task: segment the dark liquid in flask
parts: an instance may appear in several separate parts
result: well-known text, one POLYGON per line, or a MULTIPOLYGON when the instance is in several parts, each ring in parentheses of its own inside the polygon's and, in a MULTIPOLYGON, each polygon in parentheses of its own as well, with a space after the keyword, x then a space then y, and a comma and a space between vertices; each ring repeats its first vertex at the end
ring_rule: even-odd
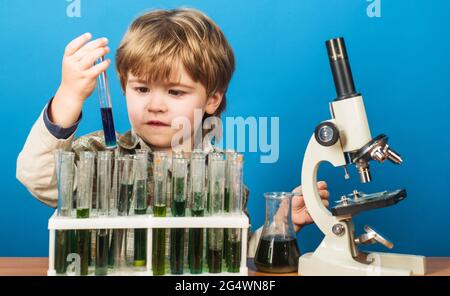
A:
POLYGON ((261 272, 276 273, 286 273, 298 271, 298 262, 300 254, 296 239, 291 237, 287 238, 282 236, 269 236, 260 239, 254 260, 256 268, 261 272))
POLYGON ((112 148, 116 147, 116 140, 115 129, 113 120, 112 109, 111 107, 107 107, 105 108, 101 108, 101 112, 103 128, 104 131, 105 143, 108 148, 112 148))

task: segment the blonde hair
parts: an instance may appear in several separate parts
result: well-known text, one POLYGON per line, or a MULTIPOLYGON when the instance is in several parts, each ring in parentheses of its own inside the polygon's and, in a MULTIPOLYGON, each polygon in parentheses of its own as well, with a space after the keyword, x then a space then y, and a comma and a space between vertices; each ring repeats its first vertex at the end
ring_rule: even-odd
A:
POLYGON ((205 88, 208 97, 217 92, 223 92, 223 100, 214 115, 219 115, 225 108, 225 94, 235 68, 235 63, 233 51, 220 28, 208 17, 200 11, 184 8, 169 10, 155 10, 144 14, 134 20, 125 35, 116 54, 116 67, 122 88, 124 92, 129 73, 146 81, 151 82, 169 79, 172 71, 178 63, 182 64, 193 80, 201 83, 205 88))

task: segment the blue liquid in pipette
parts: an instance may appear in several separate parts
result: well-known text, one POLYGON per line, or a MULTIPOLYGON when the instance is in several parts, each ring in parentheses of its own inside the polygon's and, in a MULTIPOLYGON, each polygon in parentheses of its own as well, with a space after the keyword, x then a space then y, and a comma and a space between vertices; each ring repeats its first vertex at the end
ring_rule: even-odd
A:
POLYGON ((112 112, 112 108, 110 107, 104 107, 106 108, 101 108, 102 121, 104 133, 106 147, 109 148, 115 148, 116 146, 116 138, 114 125, 112 112))

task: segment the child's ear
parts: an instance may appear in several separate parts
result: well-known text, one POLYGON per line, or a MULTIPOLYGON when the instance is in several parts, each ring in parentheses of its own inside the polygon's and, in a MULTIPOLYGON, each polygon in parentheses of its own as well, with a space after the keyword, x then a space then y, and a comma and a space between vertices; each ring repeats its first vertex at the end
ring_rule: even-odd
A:
POLYGON ((208 98, 206 103, 205 110, 206 113, 211 115, 214 114, 220 105, 222 101, 223 97, 223 92, 217 92, 208 98))

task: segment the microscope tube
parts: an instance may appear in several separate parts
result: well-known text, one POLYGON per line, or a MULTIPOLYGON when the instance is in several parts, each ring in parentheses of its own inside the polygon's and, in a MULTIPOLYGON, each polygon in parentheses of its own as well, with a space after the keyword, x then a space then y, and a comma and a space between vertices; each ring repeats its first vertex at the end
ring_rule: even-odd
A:
MULTIPOLYGON (((134 192, 134 213, 138 215, 146 214, 147 210, 147 190, 148 168, 148 150, 136 150, 136 170, 134 192)), ((146 266, 146 257, 147 229, 134 229, 134 255, 133 266, 146 266)))
MULTIPOLYGON (((230 214, 242 214, 243 182, 243 154, 237 154, 237 157, 230 161, 228 169, 228 175, 230 199, 229 201, 230 205, 230 214)), ((228 249, 226 259, 227 268, 229 272, 239 272, 241 259, 241 231, 240 227, 235 229, 228 229, 227 246, 228 249)))
MULTIPOLYGON (((190 172, 191 198, 191 216, 198 217, 204 216, 205 208, 205 165, 205 156, 203 152, 194 152, 191 155, 190 172)), ((189 246, 188 250, 189 258, 189 266, 191 274, 197 274, 202 273, 203 260, 203 235, 204 229, 200 228, 194 228, 189 230, 189 246)))
MULTIPOLYGON (((223 154, 215 152, 209 155, 210 176, 209 183, 209 193, 210 197, 209 212, 212 215, 222 214, 223 209, 225 177, 225 162, 223 154)), ((223 238, 224 228, 212 228, 208 230, 207 238, 208 242, 207 257, 209 272, 212 273, 220 273, 222 269, 223 245, 223 238)))
MULTIPOLYGON (((184 157, 182 152, 178 152, 173 154, 172 161, 172 188, 171 211, 173 217, 180 217, 185 216, 187 189, 187 172, 188 174, 187 166, 188 162, 186 158, 184 157)), ((184 254, 185 228, 176 228, 171 230, 170 251, 170 265, 172 274, 183 274, 184 258, 184 254)))
MULTIPOLYGON (((153 176, 154 182, 153 215, 156 217, 166 217, 167 193, 168 162, 168 155, 164 152, 153 152, 153 176)), ((153 229, 152 240, 152 267, 153 275, 165 275, 165 260, 166 254, 165 250, 166 246, 166 229, 153 229)))
MULTIPOLYGON (((116 142, 116 138, 113 118, 109 87, 107 78, 106 71, 98 75, 97 83, 100 107, 102 119, 102 123, 104 132, 105 142, 107 148, 114 148, 117 146, 116 142)), ((100 63, 104 61, 104 57, 101 57, 97 63, 100 63)))
MULTIPOLYGON (((74 153, 61 150, 59 150, 55 153, 56 171, 58 190, 58 203, 57 214, 58 216, 67 217, 71 216, 72 208, 74 172, 74 153)), ((56 230, 55 253, 55 262, 54 262, 56 273, 61 274, 65 273, 67 269, 67 263, 66 259, 68 254, 72 252, 71 248, 72 240, 74 239, 73 230, 56 230)))
MULTIPOLYGON (((93 182, 95 159, 95 152, 84 151, 80 153, 80 158, 78 165, 77 201, 77 218, 83 219, 85 218, 89 218, 92 200, 93 182)), ((87 275, 90 258, 90 240, 91 234, 90 230, 78 230, 76 234, 77 242, 77 252, 80 257, 81 270, 80 268, 81 275, 87 275)))

